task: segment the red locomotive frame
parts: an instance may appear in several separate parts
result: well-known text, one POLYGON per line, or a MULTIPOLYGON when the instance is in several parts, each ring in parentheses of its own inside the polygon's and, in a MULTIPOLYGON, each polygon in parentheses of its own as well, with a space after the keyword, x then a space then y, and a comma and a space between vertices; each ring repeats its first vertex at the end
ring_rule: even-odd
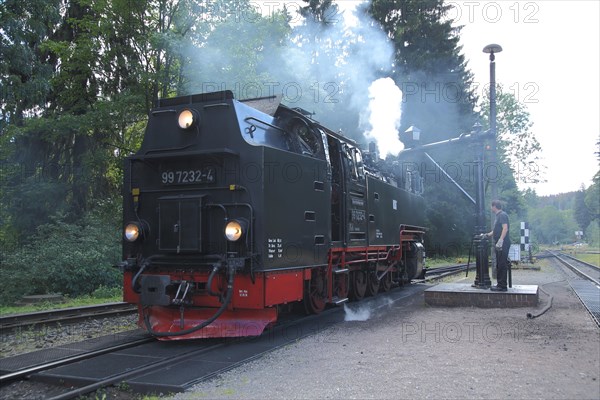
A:
MULTIPOLYGON (((347 301, 351 285, 357 290, 358 274, 369 272, 383 275, 378 281, 378 290, 389 291, 393 283, 392 276, 397 273, 400 265, 407 263, 407 253, 403 248, 423 241, 424 230, 416 227, 402 227, 398 246, 373 246, 329 249, 328 265, 307 268, 262 272, 257 273, 253 280, 248 274, 236 274, 233 287, 234 296, 226 311, 215 321, 197 332, 187 334, 161 337, 164 340, 179 340, 199 338, 253 336, 259 335, 277 320, 280 306, 304 300, 308 313, 319 313, 329 304, 339 304, 347 301), (375 269, 367 271, 370 265, 376 265, 375 269)), ((184 307, 141 306, 138 294, 133 291, 132 284, 133 272, 125 272, 124 277, 124 301, 139 304, 139 327, 146 327, 145 317, 148 316, 152 331, 174 333, 195 327, 210 318, 219 306, 219 299, 206 293, 196 295, 192 305, 184 307)), ((185 281, 199 283, 206 283, 210 274, 206 272, 168 273, 174 281, 185 281)), ((211 289, 215 292, 221 291, 226 284, 224 276, 218 276, 211 289)), ((372 286, 367 277, 363 284, 372 286)), ((354 298, 365 296, 361 294, 354 293, 354 298)))

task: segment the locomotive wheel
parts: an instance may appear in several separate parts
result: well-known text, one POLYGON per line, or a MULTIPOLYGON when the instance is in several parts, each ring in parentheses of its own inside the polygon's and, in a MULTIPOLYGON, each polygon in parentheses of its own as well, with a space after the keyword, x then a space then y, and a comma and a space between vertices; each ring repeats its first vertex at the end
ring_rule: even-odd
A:
POLYGON ((390 290, 392 286, 392 276, 391 272, 387 272, 382 278, 380 282, 380 289, 382 292, 386 292, 390 290))
POLYGON ((317 314, 323 311, 326 305, 326 281, 324 271, 313 268, 310 280, 305 282, 304 295, 303 303, 307 314, 317 314))
POLYGON ((334 291, 333 295, 340 299, 344 299, 348 297, 349 291, 349 274, 345 273, 335 274, 334 283, 334 291))
POLYGON ((375 296, 378 292, 380 282, 377 278, 377 272, 375 271, 369 271, 367 274, 367 278, 366 295, 369 296, 375 296))
POLYGON ((360 300, 364 298, 367 287, 367 275, 366 271, 359 270, 350 272, 350 277, 351 287, 350 294, 353 300, 360 300))

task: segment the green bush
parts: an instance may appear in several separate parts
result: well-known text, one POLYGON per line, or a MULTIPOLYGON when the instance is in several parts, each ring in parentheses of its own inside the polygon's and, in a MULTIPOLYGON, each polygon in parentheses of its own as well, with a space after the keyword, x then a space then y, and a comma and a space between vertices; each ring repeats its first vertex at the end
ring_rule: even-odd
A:
POLYGON ((122 286, 109 287, 102 285, 91 293, 91 297, 95 299, 109 299, 122 296, 122 286))
POLYGON ((114 223, 107 222, 97 214, 92 213, 75 223, 66 223, 62 217, 55 217, 51 223, 40 226, 29 243, 4 257, 1 262, 0 279, 4 288, 0 293, 0 303, 5 304, 15 303, 22 295, 60 293, 73 297, 90 294, 102 286, 109 288, 119 287, 121 280, 120 272, 113 267, 120 259, 120 230, 115 227, 114 223))

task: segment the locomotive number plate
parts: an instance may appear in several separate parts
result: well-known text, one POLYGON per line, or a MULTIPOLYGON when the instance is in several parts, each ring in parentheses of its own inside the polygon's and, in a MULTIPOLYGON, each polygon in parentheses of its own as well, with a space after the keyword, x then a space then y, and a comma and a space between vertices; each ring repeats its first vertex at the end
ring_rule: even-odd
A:
POLYGON ((204 167, 204 168, 184 170, 165 170, 161 172, 161 183, 167 185, 190 184, 198 184, 215 183, 215 171, 214 167, 204 167))

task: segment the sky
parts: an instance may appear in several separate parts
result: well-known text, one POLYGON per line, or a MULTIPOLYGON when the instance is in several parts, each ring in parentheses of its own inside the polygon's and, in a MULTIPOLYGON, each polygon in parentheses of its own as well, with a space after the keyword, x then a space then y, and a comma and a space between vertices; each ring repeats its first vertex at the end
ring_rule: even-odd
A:
POLYGON ((503 51, 496 55, 496 80, 529 109, 533 132, 542 146, 542 163, 546 168, 545 177, 548 182, 528 186, 535 189, 538 195, 547 195, 579 190, 582 184, 587 188, 599 168, 598 157, 593 153, 600 150, 597 144, 600 139, 600 29, 600 1, 594 0, 578 1, 461 1, 451 2, 455 7, 454 15, 458 23, 464 26, 461 33, 461 44, 470 70, 474 73, 476 82, 489 83, 489 55, 482 52, 485 45, 495 43, 502 46, 503 51))
MULTIPOLYGON (((520 188, 533 188, 539 196, 580 190, 582 183, 586 188, 590 186, 594 175, 600 168, 595 152, 599 151, 597 143, 600 139, 599 64, 600 42, 600 0, 576 1, 558 1, 554 0, 522 1, 511 0, 506 1, 446 1, 454 7, 449 16, 462 26, 461 37, 462 52, 468 61, 468 67, 474 74, 478 94, 481 99, 489 88, 489 55, 482 52, 485 46, 492 43, 502 45, 503 51, 496 55, 496 81, 527 107, 533 126, 531 130, 542 146, 540 165, 535 167, 543 171, 544 183, 532 184, 519 183, 520 188)), ((339 0, 341 10, 351 11, 360 1, 356 0, 339 0)), ((517 173, 517 180, 538 174, 534 169, 522 168, 517 173)))

